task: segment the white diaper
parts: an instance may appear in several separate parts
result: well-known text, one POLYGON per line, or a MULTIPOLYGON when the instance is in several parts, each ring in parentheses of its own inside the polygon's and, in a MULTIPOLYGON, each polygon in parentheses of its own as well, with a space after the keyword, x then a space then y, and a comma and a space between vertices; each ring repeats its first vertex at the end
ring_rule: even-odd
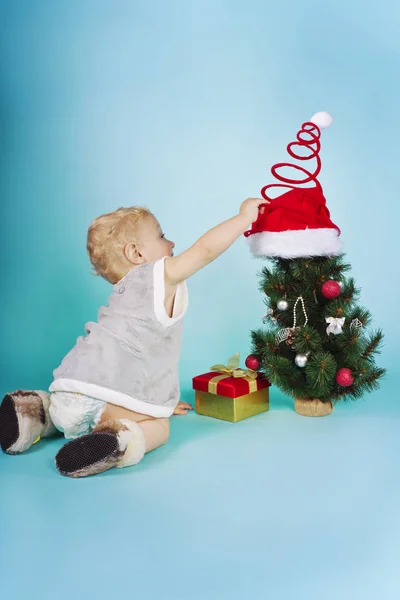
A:
POLYGON ((106 403, 97 399, 77 393, 69 392, 51 392, 49 412, 52 421, 56 428, 64 434, 65 438, 69 439, 73 439, 89 433, 97 426, 105 409, 106 403))

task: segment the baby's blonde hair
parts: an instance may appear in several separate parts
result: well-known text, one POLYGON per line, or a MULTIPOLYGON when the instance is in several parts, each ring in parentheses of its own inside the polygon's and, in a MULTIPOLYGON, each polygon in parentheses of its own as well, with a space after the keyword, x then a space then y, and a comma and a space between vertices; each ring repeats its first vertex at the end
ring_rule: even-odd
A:
POLYGON ((134 240, 138 224, 147 216, 152 216, 152 213, 146 208, 134 206, 126 208, 120 208, 112 212, 97 217, 89 226, 87 237, 87 249, 89 257, 94 269, 95 274, 99 275, 111 283, 115 284, 126 275, 131 266, 128 262, 124 254, 124 249, 127 243, 134 240))

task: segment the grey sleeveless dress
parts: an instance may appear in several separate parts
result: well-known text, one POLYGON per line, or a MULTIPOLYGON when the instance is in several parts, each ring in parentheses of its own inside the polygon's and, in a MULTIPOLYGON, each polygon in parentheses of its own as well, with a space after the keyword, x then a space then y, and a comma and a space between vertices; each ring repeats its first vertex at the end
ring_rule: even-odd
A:
POLYGON ((50 387, 50 391, 76 392, 141 413, 157 417, 170 417, 180 398, 178 367, 181 345, 183 319, 188 303, 187 287, 185 281, 178 286, 175 298, 173 315, 169 318, 164 307, 165 288, 163 259, 133 268, 115 287, 107 306, 101 307, 98 314, 98 322, 88 322, 85 327, 86 335, 79 337, 76 344, 53 373, 54 380, 50 387))

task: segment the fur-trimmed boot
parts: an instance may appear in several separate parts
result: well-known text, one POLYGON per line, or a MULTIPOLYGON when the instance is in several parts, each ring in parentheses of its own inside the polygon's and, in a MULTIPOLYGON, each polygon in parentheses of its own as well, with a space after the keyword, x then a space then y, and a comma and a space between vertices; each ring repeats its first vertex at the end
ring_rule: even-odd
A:
POLYGON ((18 454, 27 450, 40 438, 50 437, 58 433, 49 416, 50 396, 47 392, 41 391, 25 391, 20 390, 6 394, 0 406, 0 445, 3 451, 9 454, 18 454))
POLYGON ((114 467, 120 468, 137 464, 143 457, 145 453, 145 439, 141 427, 135 422, 125 419, 110 420, 96 427, 91 433, 75 439, 65 444, 56 455, 55 461, 58 471, 63 475, 76 478, 88 476, 104 472, 114 467))

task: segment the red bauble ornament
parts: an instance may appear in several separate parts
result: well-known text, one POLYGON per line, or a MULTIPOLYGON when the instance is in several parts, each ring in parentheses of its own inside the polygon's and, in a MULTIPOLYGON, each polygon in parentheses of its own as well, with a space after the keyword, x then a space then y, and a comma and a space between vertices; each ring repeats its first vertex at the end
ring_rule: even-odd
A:
POLYGON ((353 375, 350 369, 346 368, 342 368, 337 372, 336 376, 336 380, 337 384, 343 387, 347 387, 353 384, 354 380, 354 379, 353 375))
POLYGON ((333 280, 328 280, 322 285, 322 289, 321 290, 324 297, 328 299, 333 299, 339 296, 341 292, 341 288, 338 282, 337 282, 333 280))
POLYGON ((260 368, 260 364, 257 358, 253 355, 249 355, 246 359, 245 364, 247 368, 252 370, 256 371, 260 368))

